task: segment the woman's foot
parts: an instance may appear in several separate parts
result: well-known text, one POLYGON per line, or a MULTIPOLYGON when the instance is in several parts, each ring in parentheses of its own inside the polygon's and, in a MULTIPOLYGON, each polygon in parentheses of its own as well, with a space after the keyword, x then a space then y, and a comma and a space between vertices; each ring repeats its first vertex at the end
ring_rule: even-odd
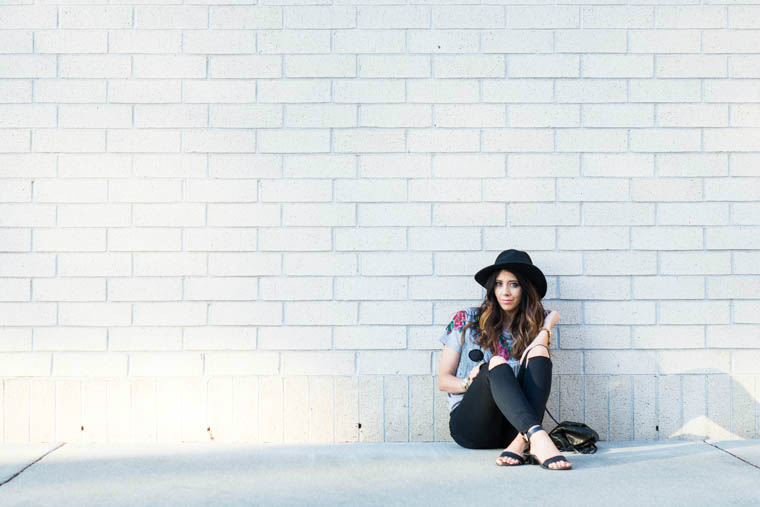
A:
MULTIPOLYGON (((531 452, 541 463, 545 463, 550 458, 561 454, 545 430, 541 430, 533 433, 530 438, 530 444, 531 452)), ((547 467, 554 469, 560 469, 571 468, 570 462, 563 460, 548 464, 547 467)))
MULTIPOLYGON (((503 450, 511 452, 519 456, 522 456, 527 444, 522 435, 518 433, 514 440, 503 450)), ((505 456, 503 457, 499 457, 495 460, 497 465, 519 465, 523 463, 512 457, 505 456)))

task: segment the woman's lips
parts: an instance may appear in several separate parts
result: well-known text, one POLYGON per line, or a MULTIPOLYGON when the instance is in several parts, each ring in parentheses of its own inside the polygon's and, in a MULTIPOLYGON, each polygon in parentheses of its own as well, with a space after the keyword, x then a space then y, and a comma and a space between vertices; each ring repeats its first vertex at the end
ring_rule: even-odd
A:
POLYGON ((512 300, 502 300, 502 302, 506 303, 510 303, 514 301, 512 300))

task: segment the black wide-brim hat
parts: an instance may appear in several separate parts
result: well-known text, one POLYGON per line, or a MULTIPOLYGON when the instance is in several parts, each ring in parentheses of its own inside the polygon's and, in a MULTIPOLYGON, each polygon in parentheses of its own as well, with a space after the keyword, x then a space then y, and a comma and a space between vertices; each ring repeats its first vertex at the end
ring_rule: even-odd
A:
POLYGON ((529 279, 536 288, 540 299, 544 297, 547 291, 547 281, 542 271, 534 265, 529 255, 523 251, 510 249, 501 252, 497 257, 494 264, 483 268, 476 273, 474 278, 481 286, 486 287, 486 283, 492 272, 504 269, 511 272, 518 271, 529 279))

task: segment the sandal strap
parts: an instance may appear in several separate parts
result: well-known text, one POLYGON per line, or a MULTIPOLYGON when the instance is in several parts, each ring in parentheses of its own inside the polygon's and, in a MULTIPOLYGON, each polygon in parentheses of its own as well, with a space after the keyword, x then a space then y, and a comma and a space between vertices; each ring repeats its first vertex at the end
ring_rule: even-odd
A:
POLYGON ((517 460, 524 464, 524 458, 510 451, 504 451, 500 454, 499 458, 508 457, 517 460))
POLYGON ((543 465, 547 466, 550 464, 557 462, 563 461, 568 462, 568 460, 562 455, 558 455, 543 461, 543 465))
POLYGON ((525 437, 527 441, 529 441, 532 434, 536 433, 536 432, 544 430, 541 425, 538 425, 529 430, 525 433, 525 437))

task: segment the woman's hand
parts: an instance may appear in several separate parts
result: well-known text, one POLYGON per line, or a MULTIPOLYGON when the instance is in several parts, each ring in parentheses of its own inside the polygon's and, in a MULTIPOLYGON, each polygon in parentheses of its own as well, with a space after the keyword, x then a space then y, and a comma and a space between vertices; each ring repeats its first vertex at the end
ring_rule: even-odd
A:
POLYGON ((471 381, 479 374, 480 368, 483 363, 483 361, 481 361, 473 367, 468 375, 468 379, 469 377, 471 381))
POLYGON ((558 312, 554 310, 552 310, 545 318, 543 326, 552 329, 552 328, 559 320, 560 316, 558 312))

